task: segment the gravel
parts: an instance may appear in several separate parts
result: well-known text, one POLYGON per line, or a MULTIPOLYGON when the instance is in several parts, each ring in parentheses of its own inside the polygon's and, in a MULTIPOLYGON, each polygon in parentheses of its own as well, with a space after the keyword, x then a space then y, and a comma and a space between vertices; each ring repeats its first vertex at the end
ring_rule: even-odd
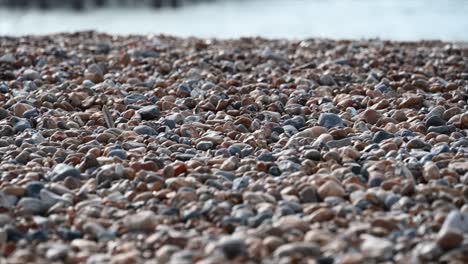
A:
POLYGON ((456 44, 437 41, 397 42, 374 40, 348 41, 315 39, 294 41, 253 38, 225 40, 152 36, 113 36, 91 32, 0 39, 0 262, 11 263, 299 263, 422 263, 426 262, 467 263, 468 241, 468 81, 468 50, 456 44))

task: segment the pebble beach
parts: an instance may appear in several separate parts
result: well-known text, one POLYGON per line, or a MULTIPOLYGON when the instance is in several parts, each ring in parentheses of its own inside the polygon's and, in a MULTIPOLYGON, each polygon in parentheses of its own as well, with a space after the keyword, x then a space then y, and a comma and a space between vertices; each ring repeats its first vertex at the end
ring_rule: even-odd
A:
POLYGON ((0 38, 0 263, 85 263, 89 264, 168 263, 174 264, 261 263, 353 264, 372 263, 468 263, 468 44, 436 41, 403 42, 374 40, 339 40, 317 39, 291 40, 255 38, 217 39, 182 38, 165 35, 138 35, 120 36, 89 32, 0 38))

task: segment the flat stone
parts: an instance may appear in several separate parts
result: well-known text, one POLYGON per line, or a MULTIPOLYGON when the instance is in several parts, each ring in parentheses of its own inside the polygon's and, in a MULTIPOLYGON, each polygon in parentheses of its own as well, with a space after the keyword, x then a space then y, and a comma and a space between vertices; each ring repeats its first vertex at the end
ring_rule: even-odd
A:
POLYGON ((30 69, 26 69, 23 73, 23 77, 24 79, 34 81, 32 80, 40 79, 40 75, 37 71, 30 69))
POLYGON ((463 175, 468 172, 468 161, 464 162, 452 162, 449 164, 449 168, 452 169, 461 175, 463 175))
POLYGON ((138 125, 132 130, 136 133, 140 135, 148 135, 152 136, 153 135, 157 135, 158 133, 157 134, 156 130, 149 126, 145 125, 138 125))
POLYGON ((247 246, 245 243, 244 239, 240 239, 228 237, 229 238, 223 238, 217 243, 216 247, 220 249, 226 257, 228 259, 233 259, 239 256, 246 255, 247 253, 247 246))
POLYGON ((57 164, 52 171, 48 176, 49 179, 54 182, 63 180, 67 177, 71 177, 78 178, 78 180, 81 176, 80 171, 76 168, 72 166, 65 164, 57 164))
POLYGON ((335 140, 331 140, 326 143, 326 145, 330 148, 339 148, 351 145, 352 143, 351 139, 349 138, 342 138, 344 139, 335 140))
POLYGON ((390 241, 386 239, 377 237, 370 235, 365 234, 360 237, 364 240, 363 241, 361 245, 361 249, 364 254, 372 258, 385 259, 390 258, 393 254, 394 244, 390 241))
POLYGON ((13 128, 16 134, 17 133, 22 132, 26 130, 31 128, 31 125, 29 121, 25 119, 20 119, 18 122, 17 121, 13 127, 13 128))
POLYGON ((275 250, 273 254, 274 256, 278 258, 289 257, 299 257, 303 258, 314 257, 318 257, 321 253, 320 248, 317 244, 313 243, 301 242, 295 242, 291 243, 282 245, 275 250))
POLYGON ((446 125, 446 121, 442 118, 439 116, 435 115, 430 117, 426 120, 425 125, 426 127, 437 126, 442 126, 446 125))
POLYGON ((39 214, 43 212, 46 208, 45 204, 40 200, 35 198, 32 198, 26 197, 21 199, 20 199, 17 205, 17 208, 22 212, 26 214, 39 214))
POLYGON ((322 184, 318 190, 318 193, 322 199, 326 198, 327 197, 331 197, 335 196, 338 197, 342 197, 346 195, 345 190, 339 184, 332 180, 330 180, 322 184))
POLYGON ((373 142, 375 143, 379 143, 387 139, 393 138, 394 136, 394 135, 389 133, 385 131, 380 131, 376 132, 373 138, 373 142))
POLYGON ((318 202, 319 199, 317 191, 315 187, 311 186, 310 186, 302 189, 299 193, 299 198, 302 203, 313 203, 318 202))
POLYGON ((362 120, 363 120, 367 123, 372 124, 376 124, 379 119, 380 119, 381 115, 379 112, 373 109, 367 109, 360 114, 362 120))
POLYGON ((158 223, 157 221, 157 217, 155 213, 151 211, 143 211, 137 213, 133 215, 128 216, 125 220, 124 223, 129 230, 132 231, 140 231, 147 232, 154 231, 154 229, 158 223))
POLYGON ((141 117, 144 120, 151 120, 158 119, 161 115, 160 111, 158 107, 153 105, 154 106, 145 106, 139 109, 137 112, 141 117))
POLYGON ((319 118, 318 123, 320 126, 328 128, 339 127, 344 127, 344 124, 342 119, 338 115, 331 113, 322 113, 319 118))
POLYGON ((213 143, 210 141, 201 141, 197 143, 196 148, 199 150, 205 151, 213 148, 213 143))
POLYGON ((468 234, 468 214, 464 214, 458 211, 451 211, 447 216, 442 226, 442 227, 437 235, 437 244, 443 249, 448 250, 459 247, 462 243, 464 238, 464 234, 468 234))
POLYGON ((70 251, 70 247, 68 245, 62 244, 53 244, 46 252, 46 258, 50 260, 56 261, 60 260, 64 260, 67 256, 70 251))
POLYGON ((9 53, 7 53, 0 57, 0 63, 5 63, 12 64, 16 63, 16 59, 14 55, 9 53))

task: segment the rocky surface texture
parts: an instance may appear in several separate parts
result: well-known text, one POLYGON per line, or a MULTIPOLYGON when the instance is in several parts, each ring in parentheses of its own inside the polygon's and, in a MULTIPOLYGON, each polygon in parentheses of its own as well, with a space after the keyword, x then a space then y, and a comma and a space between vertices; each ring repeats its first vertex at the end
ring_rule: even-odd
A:
POLYGON ((273 40, 249 38, 234 40, 181 39, 167 36, 112 36, 89 32, 38 37, 0 37, 0 262, 5 263, 321 263, 468 263, 468 49, 462 44, 435 42, 404 43, 383 41, 273 40))

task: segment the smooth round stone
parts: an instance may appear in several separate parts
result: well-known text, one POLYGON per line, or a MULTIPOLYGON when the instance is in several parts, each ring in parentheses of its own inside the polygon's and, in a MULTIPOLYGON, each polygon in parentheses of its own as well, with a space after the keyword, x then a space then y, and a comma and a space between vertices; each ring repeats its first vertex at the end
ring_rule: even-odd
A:
POLYGON ((232 188, 237 191, 241 190, 245 188, 249 185, 250 179, 250 177, 246 176, 242 176, 242 177, 234 179, 232 188))
POLYGON ((330 148, 339 148, 351 145, 352 143, 351 139, 349 138, 342 138, 344 139, 334 140, 329 141, 325 144, 330 148))
POLYGON ((264 153, 260 154, 257 158, 257 160, 262 161, 269 162, 273 162, 277 159, 270 153, 264 153))
POLYGON ((9 53, 7 53, 0 57, 0 63, 5 63, 12 64, 16 63, 16 59, 14 55, 9 53))
POLYGON ((433 154, 427 154, 429 155, 425 155, 421 158, 420 162, 423 164, 427 163, 428 162, 432 161, 432 159, 433 159, 435 155, 433 154))
POLYGON ((426 120, 425 125, 426 127, 437 126, 442 126, 446 125, 446 121, 444 119, 437 115, 435 115, 430 117, 426 120))
POLYGON ((80 178, 81 176, 80 171, 76 168, 72 166, 65 164, 57 164, 49 175, 49 179, 54 182, 63 180, 67 177, 69 177, 80 178))
POLYGON ((6 118, 10 115, 8 111, 1 107, 0 108, 0 120, 2 120, 6 118))
POLYGON ((319 125, 330 129, 330 128, 337 127, 344 127, 343 119, 336 114, 330 113, 322 113, 319 118, 318 123, 319 125))
POLYGON ((381 116, 381 114, 377 111, 373 109, 366 109, 365 111, 360 114, 362 119, 367 123, 372 124, 378 123, 377 122, 381 116))
POLYGON ((442 117, 444 112, 447 110, 442 106, 437 106, 433 108, 427 115, 427 117, 434 117, 434 116, 438 117, 442 117))
POLYGON ((36 198, 26 197, 20 199, 17 205, 17 208, 21 208, 21 211, 27 214, 39 214, 43 212, 46 208, 43 202, 40 200, 36 198))
POLYGON ((196 146, 197 149, 200 150, 205 151, 213 148, 213 143, 210 141, 200 141, 196 146))
POLYGON ((291 257, 298 257, 305 258, 316 257, 320 256, 321 253, 319 245, 315 244, 316 243, 302 242, 295 242, 291 243, 282 245, 275 250, 273 254, 276 258, 291 257))
POLYGON ((431 153, 435 155, 438 155, 442 153, 446 153, 450 151, 450 147, 449 146, 445 144, 440 144, 442 145, 438 145, 434 146, 431 150, 431 153))
POLYGON ((191 94, 192 89, 187 85, 185 84, 181 84, 183 85, 179 85, 177 89, 177 96, 182 97, 189 97, 191 94))
POLYGON ((281 170, 276 166, 272 166, 268 169, 268 173, 272 175, 273 176, 280 176, 281 174, 281 170))
POLYGON ((0 93, 4 93, 5 94, 10 92, 8 91, 10 91, 8 86, 5 84, 0 84, 0 93))
POLYGON ((406 148, 409 149, 422 149, 427 147, 429 145, 419 139, 412 139, 406 144, 406 148))
POLYGON ((40 79, 40 75, 37 71, 30 69, 28 69, 24 71, 23 76, 24 79, 34 81, 32 80, 40 79))
POLYGON ((346 194, 345 190, 339 184, 332 180, 330 180, 323 184, 322 184, 318 190, 318 193, 323 200, 327 197, 344 197, 346 194))
POLYGON ((283 160, 277 163, 278 167, 281 172, 292 172, 299 171, 301 167, 300 164, 298 164, 290 160, 283 160))
MULTIPOLYGON (((224 148, 220 148, 222 149, 217 149, 215 152, 214 156, 218 157, 222 156, 220 157, 229 157, 231 155, 228 149, 224 148)), ((239 152, 239 157, 241 154, 241 152, 239 152)))
POLYGON ((394 135, 389 133, 385 131, 379 131, 374 135, 373 140, 374 143, 379 143, 387 139, 393 138, 394 136, 394 135))
POLYGON ((433 132, 440 134, 449 134, 453 132, 454 130, 455 129, 451 126, 441 125, 439 126, 430 126, 427 130, 428 133, 433 132))
POLYGON ((332 86, 336 84, 336 83, 333 77, 329 75, 324 75, 320 77, 319 82, 321 85, 332 86))
POLYGON ((372 187, 378 187, 382 184, 383 180, 382 179, 378 177, 373 177, 375 178, 371 178, 369 181, 369 186, 372 187))
POLYGON ((299 192, 299 199, 304 203, 314 203, 319 201, 319 197, 317 191, 314 187, 310 186, 308 187, 306 187, 299 192))
POLYGON ((127 96, 124 98, 124 102, 127 106, 128 105, 134 104, 140 101, 142 102, 146 102, 148 99, 147 97, 141 94, 132 94, 127 96))
POLYGON ((142 116, 140 117, 144 120, 150 120, 157 119, 159 118, 161 114, 159 108, 156 106, 145 106, 141 108, 136 112, 142 116))
POLYGON ((21 119, 13 126, 14 130, 16 133, 21 132, 27 129, 31 128, 31 125, 28 120, 24 119, 21 119))
POLYGON ((170 129, 174 129, 176 126, 176 121, 171 119, 163 119, 162 122, 162 124, 170 128, 170 129))
POLYGON ((108 157, 117 157, 123 160, 126 160, 127 158, 127 153, 123 150, 122 150, 117 149, 113 150, 108 153, 108 157))
POLYGON ((375 90, 376 90, 384 94, 387 93, 391 92, 392 90, 392 88, 381 82, 382 83, 380 83, 375 86, 375 90))
POLYGON ((145 125, 141 125, 137 126, 132 130, 136 133, 140 135, 148 135, 152 136, 153 135, 157 135, 158 133, 157 134, 156 130, 149 126, 145 125))
POLYGON ((46 231, 42 230, 37 230, 28 235, 28 237, 30 240, 41 241, 47 241, 48 239, 48 233, 46 231))
POLYGON ((69 246, 64 244, 53 244, 53 246, 49 248, 46 252, 46 258, 53 261, 63 260, 66 259, 66 258, 70 251, 71 250, 69 246))
POLYGON ((7 239, 10 241, 17 242, 24 238, 24 237, 23 233, 18 230, 17 229, 14 225, 6 225, 6 226, 1 228, 4 229, 7 239))
POLYGON ((25 150, 23 151, 17 156, 15 158, 16 161, 22 164, 26 164, 30 159, 30 153, 27 151, 25 150))
POLYGON ((292 118, 285 121, 284 124, 287 125, 291 125, 295 127, 296 129, 300 129, 305 126, 305 121, 304 117, 300 116, 296 116, 292 118))
POLYGON ((228 259, 233 259, 239 256, 246 255, 247 253, 247 246, 245 243, 244 239, 228 238, 222 238, 217 244, 217 246, 226 257, 228 259))
POLYGON ((240 147, 238 146, 233 145, 233 146, 228 147, 229 154, 233 156, 239 155, 240 156, 242 151, 240 147))
POLYGON ((437 244, 443 249, 447 250, 459 247, 462 243, 464 238, 464 234, 468 233, 468 214, 463 214, 458 211, 452 211, 446 218, 437 236, 437 244))
POLYGON ((304 157, 311 160, 320 161, 322 157, 321 158, 321 154, 318 150, 312 149, 313 150, 309 150, 304 153, 304 157))
POLYGON ((295 126, 289 125, 285 125, 283 126, 284 132, 284 133, 288 135, 289 136, 291 136, 297 133, 298 131, 295 126))
POLYGON ((28 110, 23 113, 23 117, 28 119, 38 116, 39 114, 38 110, 36 108, 28 110))
POLYGON ((44 188, 44 183, 38 181, 34 181, 26 184, 25 188, 26 190, 26 196, 29 197, 35 198, 39 198, 40 191, 44 188))
POLYGON ((142 231, 146 232, 149 231, 153 231, 156 226, 157 222, 156 221, 156 215, 154 212, 150 211, 141 211, 141 212, 128 216, 125 220, 125 224, 130 231, 142 231))

